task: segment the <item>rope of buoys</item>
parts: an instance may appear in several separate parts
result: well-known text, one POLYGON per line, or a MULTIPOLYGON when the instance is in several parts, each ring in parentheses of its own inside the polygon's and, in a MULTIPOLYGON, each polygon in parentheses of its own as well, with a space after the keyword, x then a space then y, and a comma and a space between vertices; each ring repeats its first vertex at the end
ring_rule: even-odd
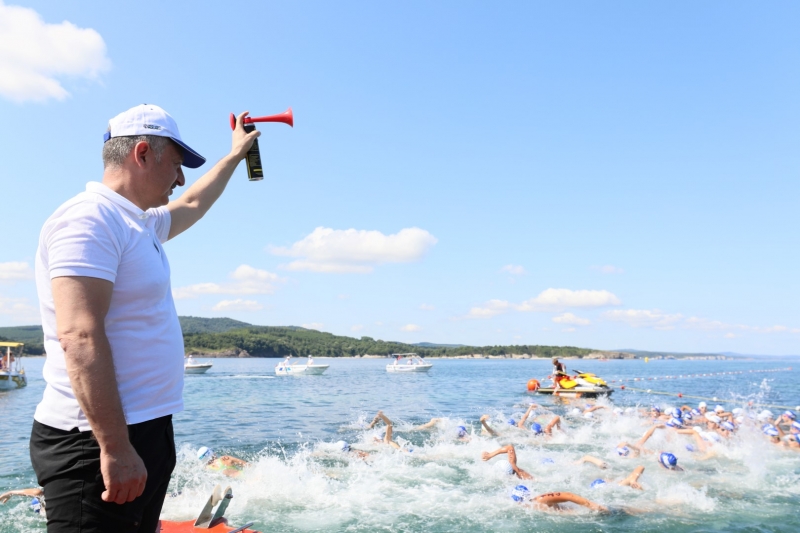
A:
POLYGON ((633 381, 650 381, 670 379, 692 378, 735 375, 750 373, 766 373, 792 371, 792 367, 758 370, 736 371, 732 371, 712 373, 682 374, 678 375, 670 375, 658 377, 624 378, 613 380, 608 380, 609 383, 617 383, 633 381))
MULTIPOLYGON (((627 387, 623 385, 620 390, 658 395, 671 396, 681 398, 687 398, 705 401, 710 401, 718 403, 741 403, 741 400, 725 399, 721 399, 717 397, 706 397, 661 391, 654 391, 650 389, 644 389, 627 387)), ((786 409, 796 409, 796 406, 774 405, 776 404, 755 403, 747 402, 747 406, 760 407, 768 407, 786 409)))

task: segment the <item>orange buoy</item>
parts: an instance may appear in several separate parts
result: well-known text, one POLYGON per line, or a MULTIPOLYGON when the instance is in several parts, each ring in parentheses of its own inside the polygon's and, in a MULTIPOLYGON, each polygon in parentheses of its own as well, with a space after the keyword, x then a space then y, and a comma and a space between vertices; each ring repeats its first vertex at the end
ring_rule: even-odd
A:
POLYGON ((528 381, 527 386, 527 390, 533 392, 537 391, 540 386, 540 384, 537 379, 532 379, 528 381))

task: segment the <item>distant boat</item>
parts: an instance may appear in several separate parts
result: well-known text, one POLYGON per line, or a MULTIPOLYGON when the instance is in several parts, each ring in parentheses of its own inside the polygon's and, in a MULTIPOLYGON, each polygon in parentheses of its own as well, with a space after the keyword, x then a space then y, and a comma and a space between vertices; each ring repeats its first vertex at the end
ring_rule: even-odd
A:
POLYGON ((27 384, 27 380, 24 369, 22 366, 20 355, 24 344, 16 342, 0 342, 0 347, 6 347, 6 352, 5 356, 0 356, 0 390, 11 390, 25 387, 27 384), (11 348, 19 348, 16 358, 11 352, 11 348))
POLYGON ((415 353, 407 353, 403 354, 391 354, 395 359, 393 363, 386 365, 387 372, 394 373, 423 372, 429 371, 433 365, 427 362, 415 353))
POLYGON ((196 362, 191 355, 186 357, 184 366, 185 374, 202 374, 209 370, 213 365, 212 363, 204 363, 196 362))
POLYGON ((298 375, 319 375, 324 373, 329 367, 329 365, 314 364, 312 356, 308 356, 307 365, 291 363, 291 355, 278 364, 275 369, 275 374, 279 376, 298 375))

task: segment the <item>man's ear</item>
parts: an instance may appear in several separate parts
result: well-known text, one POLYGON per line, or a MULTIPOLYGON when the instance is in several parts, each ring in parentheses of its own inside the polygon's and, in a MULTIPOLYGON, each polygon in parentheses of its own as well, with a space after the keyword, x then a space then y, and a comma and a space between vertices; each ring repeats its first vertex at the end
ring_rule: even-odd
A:
POLYGON ((135 146, 132 152, 133 157, 135 162, 137 166, 142 167, 146 166, 148 160, 152 155, 151 153, 152 151, 148 143, 144 141, 139 141, 135 146))

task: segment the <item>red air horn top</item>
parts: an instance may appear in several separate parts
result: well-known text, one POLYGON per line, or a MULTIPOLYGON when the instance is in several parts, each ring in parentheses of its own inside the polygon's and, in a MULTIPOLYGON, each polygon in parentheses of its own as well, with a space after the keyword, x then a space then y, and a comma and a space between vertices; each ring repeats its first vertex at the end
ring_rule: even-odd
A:
MULTIPOLYGON (((286 111, 279 114, 261 117, 244 117, 244 124, 250 124, 260 122, 281 122, 293 127, 293 113, 291 107, 286 111)), ((232 130, 235 129, 236 121, 236 116, 232 112, 230 115, 230 123, 232 130)))

